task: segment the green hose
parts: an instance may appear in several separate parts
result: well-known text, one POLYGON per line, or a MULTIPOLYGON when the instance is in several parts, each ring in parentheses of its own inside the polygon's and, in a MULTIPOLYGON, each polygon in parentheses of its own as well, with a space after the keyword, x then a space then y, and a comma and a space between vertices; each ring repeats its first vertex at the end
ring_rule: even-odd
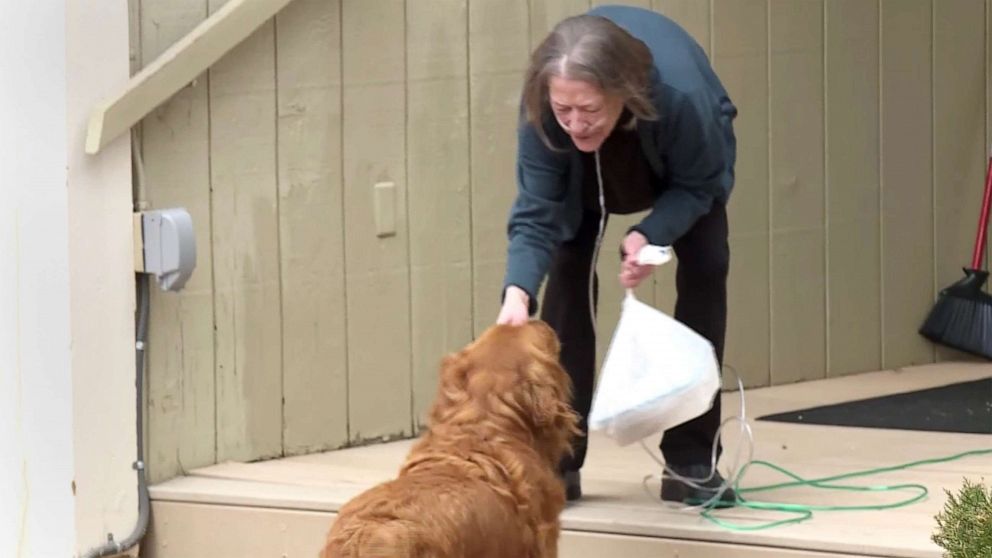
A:
POLYGON ((806 479, 784 468, 765 461, 756 460, 744 465, 734 483, 734 489, 738 496, 737 507, 782 512, 795 516, 779 520, 756 524, 743 525, 730 522, 714 516, 712 504, 701 513, 703 517, 719 526, 736 531, 757 531, 805 521, 813 517, 813 511, 873 511, 893 509, 910 505, 926 497, 929 491, 922 484, 910 483, 905 484, 861 486, 833 484, 837 481, 907 469, 924 465, 949 462, 967 457, 992 454, 992 449, 968 451, 945 457, 920 460, 894 466, 868 469, 860 471, 815 479, 806 479), (799 486, 811 486, 817 488, 855 492, 871 492, 914 491, 914 495, 895 503, 871 505, 808 505, 755 501, 744 498, 742 494, 765 492, 799 486), (748 468, 753 465, 761 465, 779 472, 794 480, 787 482, 753 487, 741 488, 740 484, 748 468))

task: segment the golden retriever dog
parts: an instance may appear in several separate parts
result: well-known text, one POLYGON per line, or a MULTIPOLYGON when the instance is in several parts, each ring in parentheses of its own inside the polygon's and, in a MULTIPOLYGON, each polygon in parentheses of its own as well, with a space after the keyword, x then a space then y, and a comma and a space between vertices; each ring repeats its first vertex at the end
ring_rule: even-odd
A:
POLYGON ((565 504, 564 487, 557 473, 558 462, 569 450, 571 437, 578 434, 576 414, 569 405, 572 387, 568 376, 559 364, 559 342, 551 327, 535 319, 522 326, 495 325, 459 352, 443 357, 437 394, 429 414, 428 429, 412 447, 396 479, 375 486, 345 503, 331 527, 320 558, 556 558, 560 527, 559 516, 565 504))

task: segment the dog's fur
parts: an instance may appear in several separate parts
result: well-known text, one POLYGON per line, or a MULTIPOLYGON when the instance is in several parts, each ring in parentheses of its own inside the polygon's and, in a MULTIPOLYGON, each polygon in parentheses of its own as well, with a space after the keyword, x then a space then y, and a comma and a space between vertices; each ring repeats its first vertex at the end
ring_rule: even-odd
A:
POLYGON ((559 515, 565 504, 563 485, 557 474, 558 461, 569 451, 571 436, 578 435, 577 416, 569 404, 572 389, 569 377, 559 364, 559 342, 552 329, 536 319, 522 326, 495 325, 464 349, 443 359, 437 394, 429 415, 428 430, 413 446, 396 479, 371 488, 344 505, 329 532, 320 558, 556 558, 560 527, 559 515))

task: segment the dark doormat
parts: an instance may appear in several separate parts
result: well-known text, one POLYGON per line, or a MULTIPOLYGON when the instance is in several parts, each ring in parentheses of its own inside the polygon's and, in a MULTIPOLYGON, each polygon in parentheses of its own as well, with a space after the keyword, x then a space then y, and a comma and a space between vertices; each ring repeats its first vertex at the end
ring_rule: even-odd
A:
POLYGON ((967 433, 992 434, 992 377, 980 380, 971 381, 917 391, 817 407, 759 417, 758 420, 826 425, 909 430, 967 433))

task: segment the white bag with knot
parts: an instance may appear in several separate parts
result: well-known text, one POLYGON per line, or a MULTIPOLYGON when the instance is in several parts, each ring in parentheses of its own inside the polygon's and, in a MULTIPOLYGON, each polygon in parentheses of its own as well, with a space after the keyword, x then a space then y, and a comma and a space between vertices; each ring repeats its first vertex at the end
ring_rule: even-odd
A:
POLYGON ((677 320, 640 301, 628 290, 622 304, 621 315, 603 363, 589 418, 589 430, 602 431, 623 446, 664 431, 701 415, 710 409, 720 387, 719 369, 714 349, 708 340, 677 320))

